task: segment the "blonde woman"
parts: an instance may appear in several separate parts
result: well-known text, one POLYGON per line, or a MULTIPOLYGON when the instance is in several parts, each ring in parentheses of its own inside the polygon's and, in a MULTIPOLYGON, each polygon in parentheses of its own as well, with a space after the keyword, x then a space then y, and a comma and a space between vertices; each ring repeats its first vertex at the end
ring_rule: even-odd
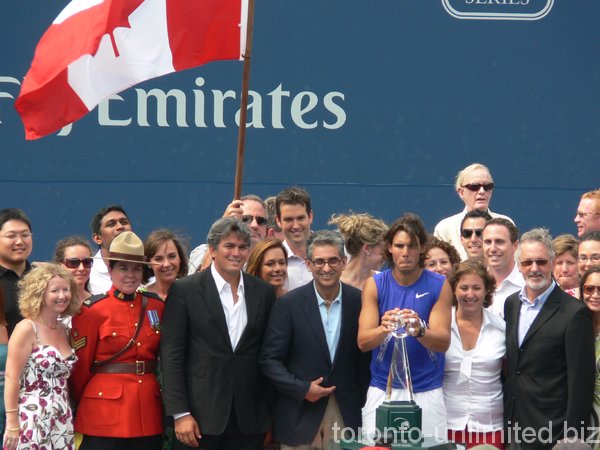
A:
POLYGON ((66 326, 58 318, 62 316, 69 316, 77 312, 79 303, 77 285, 71 274, 56 264, 41 264, 25 276, 19 283, 19 311, 25 319, 18 323, 9 340, 4 398, 6 410, 6 428, 4 436, 4 448, 8 450, 38 448, 72 449, 74 434, 67 384, 67 380, 76 362, 76 358, 70 345, 66 326))
POLYGON ((366 213, 332 216, 329 223, 337 226, 344 239, 345 248, 350 258, 342 275, 341 281, 362 290, 367 280, 380 270, 384 262, 387 251, 383 238, 387 230, 387 225, 382 221, 366 213))

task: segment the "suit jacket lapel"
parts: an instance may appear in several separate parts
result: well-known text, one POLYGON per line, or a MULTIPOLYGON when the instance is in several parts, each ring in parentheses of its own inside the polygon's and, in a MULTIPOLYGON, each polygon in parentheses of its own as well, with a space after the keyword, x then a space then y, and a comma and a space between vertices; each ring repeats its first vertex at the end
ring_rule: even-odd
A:
POLYGON ((510 337, 512 341, 512 345, 514 349, 519 349, 518 333, 519 335, 519 327, 520 309, 521 303, 519 298, 517 296, 517 301, 514 301, 512 305, 512 311, 510 311, 512 318, 513 329, 510 337))
POLYGON ((204 291, 200 296, 200 297, 204 302, 208 311, 211 315, 223 337, 226 341, 228 347, 233 352, 225 315, 218 291, 213 277, 209 268, 206 272, 204 291))
POLYGON ((244 298, 247 315, 247 324, 240 338, 236 349, 241 348, 245 341, 249 332, 249 328, 256 322, 257 318, 259 304, 259 300, 257 293, 252 284, 252 281, 245 272, 243 273, 244 291, 244 298))
POLYGON ((352 312, 350 306, 348 302, 344 302, 345 292, 346 289, 344 284, 342 282, 341 286, 342 292, 341 300, 342 298, 341 309, 341 316, 340 333, 337 347, 333 364, 334 367, 340 357, 342 350, 342 346, 344 342, 347 342, 348 336, 351 330, 352 326, 352 312))
POLYGON ((331 359, 321 316, 319 309, 318 301, 315 293, 313 283, 311 283, 307 288, 306 294, 302 300, 307 303, 303 309, 307 316, 307 322, 311 325, 319 343, 322 351, 323 351, 329 364, 331 365, 331 359))
POLYGON ((525 336, 523 340, 523 346, 531 336, 553 315, 559 307, 559 303, 560 299, 555 295, 556 289, 560 289, 557 284, 546 300, 540 311, 534 320, 531 326, 525 336))

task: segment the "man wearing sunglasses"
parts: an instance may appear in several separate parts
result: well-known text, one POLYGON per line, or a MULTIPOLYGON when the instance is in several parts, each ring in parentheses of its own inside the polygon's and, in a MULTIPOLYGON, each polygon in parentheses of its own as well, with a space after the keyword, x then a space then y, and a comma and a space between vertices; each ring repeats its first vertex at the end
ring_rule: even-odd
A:
MULTIPOLYGON (((252 194, 248 194, 236 200, 233 200, 227 207, 222 217, 234 217, 239 219, 249 227, 251 231, 251 251, 255 244, 266 237, 267 231, 267 214, 265 205, 262 199, 256 195, 252 194)), ((208 248, 207 244, 201 244, 192 251, 188 263, 189 265, 188 274, 192 274, 200 270, 207 268, 210 264, 211 260, 208 254, 208 248)))
POLYGON ((546 229, 536 228, 522 235, 517 256, 519 269, 526 284, 519 292, 510 295, 505 302, 507 378, 504 387, 504 414, 508 433, 505 437, 508 449, 521 448, 550 449, 560 439, 577 437, 581 439, 591 416, 594 393, 595 363, 593 324, 590 312, 585 305, 564 292, 552 278, 554 253, 550 234, 546 229))
POLYGON ((472 259, 484 263, 482 232, 487 221, 492 219, 492 216, 486 211, 476 209, 467 213, 461 222, 460 229, 460 235, 461 243, 467 254, 467 259, 472 259))
POLYGON ((17 286, 19 281, 31 268, 28 258, 32 250, 32 234, 30 221, 22 210, 14 208, 8 208, 0 211, 0 292, 4 297, 4 313, 8 326, 9 336, 17 323, 22 319, 18 307, 18 291, 17 286))
POLYGON ((485 211, 493 218, 500 217, 513 221, 509 217, 501 214, 495 213, 489 210, 489 206, 494 188, 494 183, 492 177, 488 168, 482 164, 474 163, 459 171, 456 177, 455 185, 455 189, 458 195, 465 205, 464 211, 442 220, 436 225, 433 235, 452 244, 460 254, 462 260, 468 259, 468 255, 461 242, 460 233, 460 228, 461 222, 466 214, 473 210, 480 210, 485 211))
POLYGON ((584 193, 581 198, 574 218, 577 228, 577 235, 581 238, 586 233, 592 231, 600 231, 600 189, 595 190, 584 193))

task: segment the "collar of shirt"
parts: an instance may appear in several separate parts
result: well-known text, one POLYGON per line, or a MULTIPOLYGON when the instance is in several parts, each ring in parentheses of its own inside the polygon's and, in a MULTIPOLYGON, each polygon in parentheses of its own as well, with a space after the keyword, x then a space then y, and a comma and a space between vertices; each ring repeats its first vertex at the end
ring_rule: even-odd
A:
POLYGON ((528 298, 526 293, 527 285, 524 286, 519 293, 519 298, 521 302, 529 307, 536 307, 540 310, 542 308, 550 294, 554 288, 556 284, 554 280, 552 280, 548 288, 531 302, 528 298))
MULTIPOLYGON (((217 288, 218 294, 222 294, 223 290, 227 285, 230 290, 231 288, 230 283, 223 279, 223 278, 218 272, 213 264, 211 264, 210 269, 217 288)), ((238 295, 244 296, 244 288, 243 275, 240 271, 239 283, 237 289, 238 295)))
MULTIPOLYGON (((0 277, 4 276, 7 273, 11 273, 17 276, 17 278, 21 278, 11 269, 6 268, 1 265, 0 266, 0 277)), ((27 259, 25 269, 22 275, 23 276, 24 275, 31 270, 32 266, 27 259)))
MULTIPOLYGON (((318 291, 314 282, 313 280, 313 288, 314 288, 317 299, 318 304, 321 308, 321 306, 326 306, 327 301, 321 297, 318 291)), ((341 305, 342 299, 342 284, 340 280, 339 285, 339 291, 335 299, 329 303, 332 305, 337 302, 341 305)))
POLYGON ((283 246, 284 246, 287 252, 288 257, 288 261, 290 259, 294 259, 304 262, 306 261, 302 258, 294 254, 292 250, 286 240, 283 241, 283 246))
POLYGON ((104 261, 102 255, 101 250, 97 250, 99 251, 94 255, 93 260, 94 261, 92 267, 91 271, 96 272, 102 274, 107 274, 108 276, 108 267, 106 263, 104 261))

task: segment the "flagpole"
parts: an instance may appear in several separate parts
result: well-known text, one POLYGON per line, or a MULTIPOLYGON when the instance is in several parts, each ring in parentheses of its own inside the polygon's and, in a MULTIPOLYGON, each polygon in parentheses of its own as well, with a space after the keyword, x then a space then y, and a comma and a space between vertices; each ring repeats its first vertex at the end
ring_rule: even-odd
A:
POLYGON ((246 36, 246 47, 242 57, 244 58, 240 108, 240 123, 239 127, 235 177, 234 188, 234 199, 240 199, 242 188, 242 182, 244 163, 244 156, 246 132, 246 125, 250 69, 250 65, 252 46, 253 24, 254 18, 254 0, 248 0, 248 10, 246 36))

